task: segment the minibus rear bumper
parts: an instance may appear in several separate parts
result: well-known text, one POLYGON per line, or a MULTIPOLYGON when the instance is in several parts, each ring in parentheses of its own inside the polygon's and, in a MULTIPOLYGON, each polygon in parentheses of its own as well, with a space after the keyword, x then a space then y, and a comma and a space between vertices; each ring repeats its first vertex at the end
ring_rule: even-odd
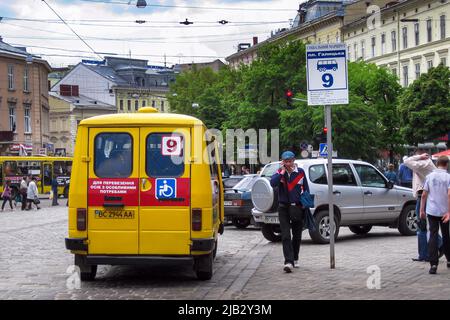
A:
MULTIPOLYGON (((206 239, 192 239, 191 251, 196 251, 209 252, 213 250, 215 245, 215 238, 208 238, 206 239)), ((66 249, 73 251, 88 251, 87 238, 65 238, 66 249)))

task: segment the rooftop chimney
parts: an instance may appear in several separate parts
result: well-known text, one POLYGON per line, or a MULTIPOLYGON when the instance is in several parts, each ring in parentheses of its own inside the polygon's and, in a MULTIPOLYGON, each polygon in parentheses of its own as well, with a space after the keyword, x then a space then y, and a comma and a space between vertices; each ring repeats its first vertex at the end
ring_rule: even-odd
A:
POLYGON ((259 44, 258 43, 258 37, 254 36, 253 39, 253 45, 259 44))

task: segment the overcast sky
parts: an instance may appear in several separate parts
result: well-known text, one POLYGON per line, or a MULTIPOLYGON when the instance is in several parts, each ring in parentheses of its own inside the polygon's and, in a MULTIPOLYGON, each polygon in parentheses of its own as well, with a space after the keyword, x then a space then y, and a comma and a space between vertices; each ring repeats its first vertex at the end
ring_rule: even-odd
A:
MULTIPOLYGON (((237 43, 251 43, 253 36, 258 36, 260 41, 267 39, 271 31, 289 26, 289 20, 295 18, 300 1, 292 0, 253 0, 241 1, 237 0, 181 1, 146 0, 150 6, 144 9, 135 8, 136 0, 45 0, 95 52, 99 52, 101 56, 115 54, 122 56, 145 59, 154 65, 164 65, 164 54, 168 64, 210 61, 219 58, 223 60, 227 56, 237 51, 237 43), (178 23, 187 19, 195 23, 187 26, 178 23), (219 24, 220 19, 230 21, 225 25, 219 24), (146 20, 145 24, 137 24, 135 20, 146 20), (228 10, 232 8, 240 10, 228 10)), ((0 34, 5 42, 15 45, 23 45, 28 47, 29 52, 40 54, 54 67, 59 67, 80 62, 82 58, 101 60, 98 56, 72 32, 42 0, 24 0, 18 1, 0 0, 0 34), (26 21, 22 19, 41 20, 47 21, 26 21)))

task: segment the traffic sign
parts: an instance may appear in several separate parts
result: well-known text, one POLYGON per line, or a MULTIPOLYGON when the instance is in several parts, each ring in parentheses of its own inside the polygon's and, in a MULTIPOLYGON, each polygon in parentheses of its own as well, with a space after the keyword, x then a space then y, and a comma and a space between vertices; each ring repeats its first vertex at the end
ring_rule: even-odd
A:
POLYGON ((319 156, 323 156, 324 157, 328 155, 328 147, 326 143, 321 143, 319 146, 319 156))
POLYGON ((307 70, 308 105, 325 105, 348 104, 347 52, 345 44, 315 44, 306 46, 307 70))

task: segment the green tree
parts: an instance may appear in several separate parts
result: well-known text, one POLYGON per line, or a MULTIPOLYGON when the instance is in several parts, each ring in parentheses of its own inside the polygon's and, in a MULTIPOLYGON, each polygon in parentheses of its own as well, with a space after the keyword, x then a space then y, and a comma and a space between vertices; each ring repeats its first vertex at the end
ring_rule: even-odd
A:
POLYGON ((407 142, 414 145, 421 142, 430 141, 445 135, 449 132, 450 114, 450 69, 444 65, 440 64, 437 68, 432 68, 425 74, 423 74, 407 88, 401 98, 398 109, 400 116, 402 126, 401 133, 407 142))

